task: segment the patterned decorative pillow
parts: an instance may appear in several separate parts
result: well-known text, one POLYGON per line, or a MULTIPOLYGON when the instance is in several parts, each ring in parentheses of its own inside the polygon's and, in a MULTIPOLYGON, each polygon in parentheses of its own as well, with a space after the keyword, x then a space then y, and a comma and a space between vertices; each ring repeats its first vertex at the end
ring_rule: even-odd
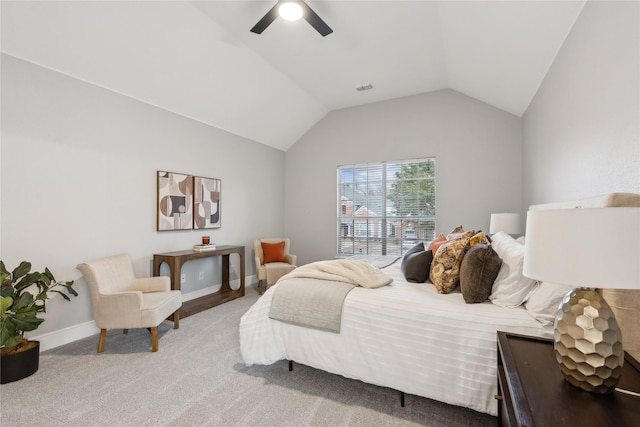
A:
POLYGON ((458 240, 465 237, 474 235, 475 231, 474 230, 464 231, 463 227, 462 226, 458 226, 447 235, 446 238, 448 240, 458 240))
POLYGON ((459 282, 460 267, 465 254, 469 248, 470 237, 466 237, 461 239, 450 242, 440 247, 433 260, 430 273, 430 278, 438 293, 445 294, 452 292, 458 286, 459 282))
POLYGON ((472 236, 470 240, 470 247, 472 247, 478 244, 489 244, 490 242, 486 235, 481 231, 479 231, 479 232, 472 236))
POLYGON ((462 226, 458 226, 450 233, 445 237, 442 233, 433 241, 429 245, 428 249, 432 250, 434 258, 435 257, 439 248, 444 245, 453 241, 471 237, 476 234, 474 230, 464 231, 462 226))
POLYGON ((493 284, 499 272, 502 265, 502 260, 493 249, 491 246, 485 243, 478 243, 469 249, 463 259, 460 270, 460 288, 466 303, 480 303, 488 300, 491 293, 493 284))
POLYGON ((464 229, 462 225, 456 227, 445 237, 450 240, 452 239, 455 239, 455 235, 459 234, 464 233, 464 229))
POLYGON ((475 230, 471 230, 464 232, 453 239, 457 240, 459 239, 470 238, 477 234, 476 233, 475 230))

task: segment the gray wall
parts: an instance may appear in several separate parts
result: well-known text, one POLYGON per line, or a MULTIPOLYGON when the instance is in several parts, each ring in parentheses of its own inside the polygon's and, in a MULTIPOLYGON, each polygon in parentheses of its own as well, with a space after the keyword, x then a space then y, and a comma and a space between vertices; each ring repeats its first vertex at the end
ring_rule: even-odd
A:
MULTIPOLYGON (((78 263, 118 253, 128 253, 133 258, 137 275, 150 276, 152 254, 190 248, 207 233, 215 243, 245 245, 247 258, 247 275, 255 274, 252 259, 252 240, 257 237, 284 234, 284 152, 248 140, 3 54, 2 59, 2 97, 1 218, 2 236, 0 248, 2 259, 10 270, 22 260, 30 260, 36 270, 49 267, 59 280, 75 279, 80 296, 68 304, 56 297, 49 302, 46 320, 35 333, 39 335, 93 321, 89 293, 83 278, 75 267, 78 263), (156 232, 156 170, 164 170, 222 179, 222 228, 215 230, 156 232)), ((208 285, 219 284, 219 263, 210 259, 187 264, 184 271, 188 276, 184 291, 194 292, 208 285), (206 279, 199 283, 196 270, 204 270, 206 279)), ((239 263, 232 257, 232 279, 238 279, 239 263)))
POLYGON ((491 212, 520 212, 522 183, 522 127, 520 118, 451 90, 442 90, 424 94, 335 111, 326 116, 286 153, 286 233, 292 240, 291 251, 299 256, 299 264, 330 258, 336 255, 337 188, 336 177, 336 166, 352 163, 436 156, 436 178, 437 232, 446 232, 458 225, 487 231, 491 212))
POLYGON ((578 18, 524 117, 524 154, 523 205, 588 197, 613 192, 640 192, 640 88, 640 2, 588 2, 578 18))
MULTIPOLYGON (((327 115, 286 153, 253 142, 5 55, 2 56, 1 221, 0 257, 10 268, 26 258, 38 269, 49 266, 59 279, 76 279, 80 296, 68 304, 54 297, 38 335, 73 328, 92 320, 88 290, 75 265, 83 261, 120 252, 131 254, 138 275, 149 275, 151 254, 191 247, 205 233, 218 243, 241 244, 247 246, 247 274, 254 274, 250 247, 253 237, 287 235, 292 238, 292 249, 302 263, 334 257, 336 249, 336 166, 349 163, 433 156, 437 157, 437 229, 445 232, 457 225, 487 230, 490 212, 521 211, 529 204, 591 196, 614 191, 640 192, 640 87, 639 4, 635 2, 588 2, 522 120, 457 92, 446 90, 336 111, 327 115), (222 229, 213 231, 155 232, 155 174, 158 169, 222 178, 222 229)), ((198 291, 197 270, 206 270, 213 281, 217 266, 195 264, 185 269, 189 276, 186 290, 198 291)))

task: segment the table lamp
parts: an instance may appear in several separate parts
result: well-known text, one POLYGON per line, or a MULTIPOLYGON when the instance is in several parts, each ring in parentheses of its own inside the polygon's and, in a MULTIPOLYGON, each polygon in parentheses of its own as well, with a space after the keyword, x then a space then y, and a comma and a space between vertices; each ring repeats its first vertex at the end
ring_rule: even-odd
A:
POLYGON ((608 394, 614 390, 620 377, 624 360, 622 336, 613 312, 607 303, 594 288, 640 289, 640 208, 615 208, 572 209, 529 211, 527 217, 523 274, 531 279, 577 287, 564 297, 555 318, 554 343, 555 355, 566 380, 571 384, 584 390, 600 394, 608 394))
POLYGON ((491 214, 490 223, 490 228, 489 233, 493 235, 498 232, 503 232, 512 235, 520 234, 522 230, 521 225, 521 215, 517 213, 497 213, 491 214))

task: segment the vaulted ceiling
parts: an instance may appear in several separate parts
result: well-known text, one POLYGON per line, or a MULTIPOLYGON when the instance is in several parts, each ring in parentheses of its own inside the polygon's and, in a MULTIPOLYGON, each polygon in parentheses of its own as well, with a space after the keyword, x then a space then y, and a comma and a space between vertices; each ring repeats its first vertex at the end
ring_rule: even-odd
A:
POLYGON ((305 21, 288 22, 278 17, 260 36, 248 31, 277 1, 257 1, 5 1, 0 2, 2 52, 285 151, 331 110, 447 88, 451 88, 520 117, 526 110, 583 6, 585 1, 307 1, 335 32, 323 38, 305 21), (373 90, 357 91, 355 87, 372 84, 373 90))

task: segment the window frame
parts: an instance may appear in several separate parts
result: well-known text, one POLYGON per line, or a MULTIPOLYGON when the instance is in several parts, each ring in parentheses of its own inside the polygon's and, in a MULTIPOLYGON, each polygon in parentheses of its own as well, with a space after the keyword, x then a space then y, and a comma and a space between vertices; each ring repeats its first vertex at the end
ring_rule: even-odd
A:
POLYGON ((356 255, 394 255, 401 256, 417 243, 431 241, 435 237, 436 221, 436 157, 424 157, 420 158, 341 165, 337 167, 337 238, 336 249, 337 257, 346 257, 356 255), (389 198, 389 193, 395 193, 395 200, 405 200, 402 206, 396 206, 395 201, 389 198), (413 177, 412 165, 417 169, 416 173, 423 172, 423 176, 413 177), (404 185, 408 189, 406 194, 400 190, 404 185), (408 212, 408 214, 399 214, 398 210, 408 212), (407 231, 411 231, 412 237, 407 236, 407 231))

